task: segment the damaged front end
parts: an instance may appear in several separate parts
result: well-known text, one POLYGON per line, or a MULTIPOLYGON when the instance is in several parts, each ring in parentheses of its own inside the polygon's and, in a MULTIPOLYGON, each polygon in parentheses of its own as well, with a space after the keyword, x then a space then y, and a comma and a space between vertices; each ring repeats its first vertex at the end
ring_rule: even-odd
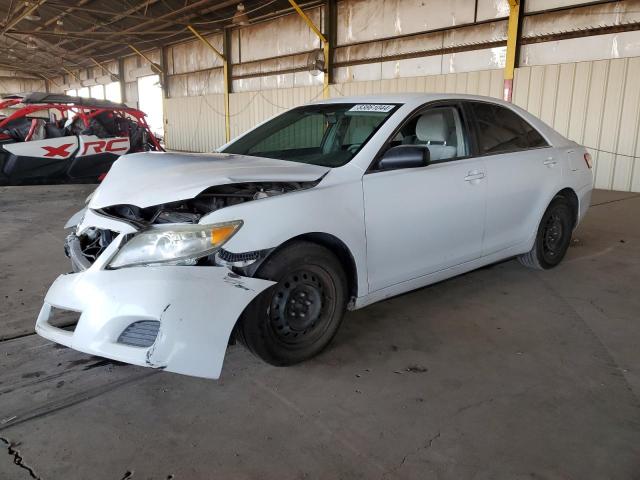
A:
POLYGON ((222 246, 242 225, 242 221, 210 225, 198 224, 202 217, 218 209, 310 187, 311 183, 254 183, 224 185, 207 189, 192 199, 143 208, 132 205, 116 205, 94 210, 88 209, 75 217, 79 223, 67 238, 65 248, 75 273, 60 276, 48 291, 37 321, 36 330, 43 337, 83 352, 133 364, 165 369, 172 372, 209 378, 219 378, 228 341, 237 320, 247 305, 274 282, 251 277, 254 271, 270 250, 236 253, 224 250, 222 246), (60 328, 54 325, 52 313, 56 310, 79 312, 79 319, 75 328, 60 328))
POLYGON ((211 213, 249 202, 267 201, 272 197, 312 188, 320 182, 328 168, 270 159, 223 154, 189 155, 144 153, 125 156, 116 162, 103 182, 88 200, 86 208, 72 217, 66 225, 74 230, 67 238, 65 248, 74 272, 59 277, 49 289, 37 321, 36 330, 41 336, 83 352, 125 362, 199 377, 218 378, 231 333, 246 306, 259 294, 275 283, 252 276, 272 249, 270 244, 262 250, 235 252, 224 250, 225 245, 245 224, 241 217, 214 223, 211 213), (56 327, 55 311, 65 310, 79 313, 77 325, 73 329, 56 327))

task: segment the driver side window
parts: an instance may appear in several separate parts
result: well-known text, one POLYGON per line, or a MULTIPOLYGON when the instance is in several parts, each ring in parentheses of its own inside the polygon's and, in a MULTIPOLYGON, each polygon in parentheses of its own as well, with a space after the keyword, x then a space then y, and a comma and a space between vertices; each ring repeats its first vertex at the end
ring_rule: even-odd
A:
POLYGON ((407 120, 389 146, 406 145, 424 146, 429 149, 430 162, 445 161, 468 156, 469 152, 460 114, 457 108, 452 106, 439 106, 426 109, 414 115, 407 120))

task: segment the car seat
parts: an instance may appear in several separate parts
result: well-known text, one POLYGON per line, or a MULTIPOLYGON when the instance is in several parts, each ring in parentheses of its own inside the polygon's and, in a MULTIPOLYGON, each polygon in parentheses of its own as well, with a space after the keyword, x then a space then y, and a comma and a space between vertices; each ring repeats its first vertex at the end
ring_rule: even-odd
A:
POLYGON ((428 146, 430 154, 430 160, 433 161, 455 158, 457 153, 457 148, 447 144, 447 139, 450 135, 449 130, 448 123, 445 117, 445 111, 433 110, 424 113, 418 119, 416 125, 416 144, 423 144, 428 146))

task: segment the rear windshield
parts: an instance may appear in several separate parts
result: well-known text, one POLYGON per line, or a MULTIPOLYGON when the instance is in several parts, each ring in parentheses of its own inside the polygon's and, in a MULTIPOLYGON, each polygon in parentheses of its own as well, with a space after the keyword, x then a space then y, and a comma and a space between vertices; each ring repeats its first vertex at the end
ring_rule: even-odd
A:
POLYGON ((337 104, 308 105, 294 109, 274 118, 227 146, 222 152, 292 161, 330 167, 338 167, 347 164, 369 140, 382 125, 395 111, 399 105, 395 104, 364 104, 347 103, 337 104))

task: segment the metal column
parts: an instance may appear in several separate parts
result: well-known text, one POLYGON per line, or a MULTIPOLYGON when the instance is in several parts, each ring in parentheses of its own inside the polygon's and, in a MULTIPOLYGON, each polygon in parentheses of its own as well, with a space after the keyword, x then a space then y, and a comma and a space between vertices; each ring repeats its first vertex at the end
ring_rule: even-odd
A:
POLYGON ((509 0, 510 12, 508 22, 508 32, 506 58, 504 72, 504 100, 508 101, 512 100, 514 72, 518 62, 519 44, 520 37, 519 33, 521 21, 522 4, 523 0, 509 0))

